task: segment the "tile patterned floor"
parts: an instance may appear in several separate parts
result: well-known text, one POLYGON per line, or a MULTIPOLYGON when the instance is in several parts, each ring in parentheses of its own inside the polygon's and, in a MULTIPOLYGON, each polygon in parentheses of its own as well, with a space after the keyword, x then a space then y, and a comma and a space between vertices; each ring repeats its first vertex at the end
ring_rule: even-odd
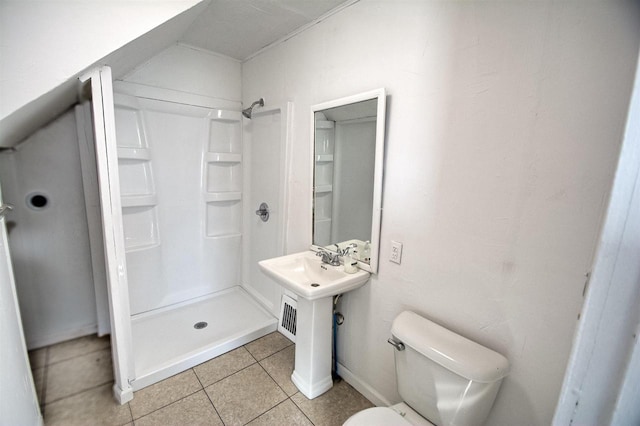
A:
POLYGON ((113 399, 111 389, 113 382, 109 339, 88 336, 30 352, 30 358, 37 390, 46 425, 249 425, 254 426, 279 425, 340 426, 351 414, 374 405, 343 381, 336 383, 330 391, 313 400, 309 400, 300 393, 290 379, 294 362, 294 345, 280 333, 274 332, 227 353, 137 392, 131 402, 120 406, 113 399))

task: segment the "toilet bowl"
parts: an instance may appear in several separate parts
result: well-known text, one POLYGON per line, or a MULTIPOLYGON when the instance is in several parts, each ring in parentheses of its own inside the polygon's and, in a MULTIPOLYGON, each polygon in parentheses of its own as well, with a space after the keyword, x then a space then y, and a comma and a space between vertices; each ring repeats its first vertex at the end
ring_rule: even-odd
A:
POLYGON ((433 424, 421 416, 404 403, 400 403, 389 407, 375 407, 361 411, 352 416, 345 422, 343 426, 360 426, 364 425, 371 426, 434 426, 433 424))
POLYGON ((393 337, 388 341, 394 346, 398 391, 404 401, 389 408, 377 407, 364 410, 350 417, 344 424, 350 426, 393 425, 480 426, 486 420, 503 379, 508 374, 509 366, 507 359, 498 353, 409 311, 404 311, 394 320, 391 331, 393 337))

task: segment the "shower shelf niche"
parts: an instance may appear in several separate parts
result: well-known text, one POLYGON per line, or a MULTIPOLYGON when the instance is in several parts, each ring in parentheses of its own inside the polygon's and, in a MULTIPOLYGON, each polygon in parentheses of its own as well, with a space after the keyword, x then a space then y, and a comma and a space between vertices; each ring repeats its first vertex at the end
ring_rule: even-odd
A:
POLYGON ((206 169, 206 179, 207 193, 228 192, 236 192, 241 190, 241 175, 242 171, 240 162, 208 162, 206 169))
POLYGON ((240 163, 242 160, 242 154, 229 153, 207 152, 205 155, 205 161, 212 163, 240 163))
POLYGON ((320 163, 333 162, 333 155, 331 154, 321 154, 316 156, 316 163, 320 163))
POLYGON ((119 146, 117 150, 119 160, 120 159, 126 159, 143 161, 147 161, 151 160, 150 150, 148 148, 126 147, 119 146))
POLYGON ((315 188, 315 193, 317 194, 328 193, 332 192, 332 186, 331 184, 327 184, 325 185, 317 185, 315 188))
POLYGON ((118 146, 117 151, 120 180, 121 201, 125 239, 125 251, 130 252, 157 247, 160 243, 158 231, 157 204, 158 204, 153 177, 151 151, 148 146, 147 134, 145 130, 144 117, 138 98, 121 94, 114 94, 115 111, 117 123, 116 129, 118 146))
POLYGON ((208 135, 203 157, 204 164, 203 171, 203 181, 204 185, 203 200, 205 204, 205 237, 215 239, 241 237, 242 227, 242 173, 241 118, 240 112, 234 111, 215 110, 207 117, 208 125, 208 135))
POLYGON ((153 206, 157 205, 157 196, 154 194, 148 195, 141 195, 121 196, 121 202, 122 208, 140 207, 147 206, 153 206))

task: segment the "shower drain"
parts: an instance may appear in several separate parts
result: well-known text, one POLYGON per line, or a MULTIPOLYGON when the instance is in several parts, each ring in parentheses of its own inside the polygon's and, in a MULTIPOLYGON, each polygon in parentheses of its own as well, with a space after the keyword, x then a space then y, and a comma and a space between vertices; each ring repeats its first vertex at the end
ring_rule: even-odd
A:
POLYGON ((208 326, 208 323, 203 321, 202 321, 194 324, 194 328, 200 330, 198 329, 202 329, 208 326))

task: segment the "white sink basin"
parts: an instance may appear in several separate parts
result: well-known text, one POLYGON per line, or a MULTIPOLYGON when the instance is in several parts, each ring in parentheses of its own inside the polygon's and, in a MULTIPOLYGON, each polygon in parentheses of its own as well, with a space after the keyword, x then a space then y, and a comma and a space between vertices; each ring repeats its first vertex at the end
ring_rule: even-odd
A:
POLYGON ((307 251, 261 261, 259 265, 262 271, 283 286, 297 295, 308 300, 314 300, 325 297, 333 296, 353 290, 363 285, 368 281, 370 273, 360 270, 352 274, 345 273, 342 266, 333 266, 322 263, 321 258, 311 251, 307 251))

